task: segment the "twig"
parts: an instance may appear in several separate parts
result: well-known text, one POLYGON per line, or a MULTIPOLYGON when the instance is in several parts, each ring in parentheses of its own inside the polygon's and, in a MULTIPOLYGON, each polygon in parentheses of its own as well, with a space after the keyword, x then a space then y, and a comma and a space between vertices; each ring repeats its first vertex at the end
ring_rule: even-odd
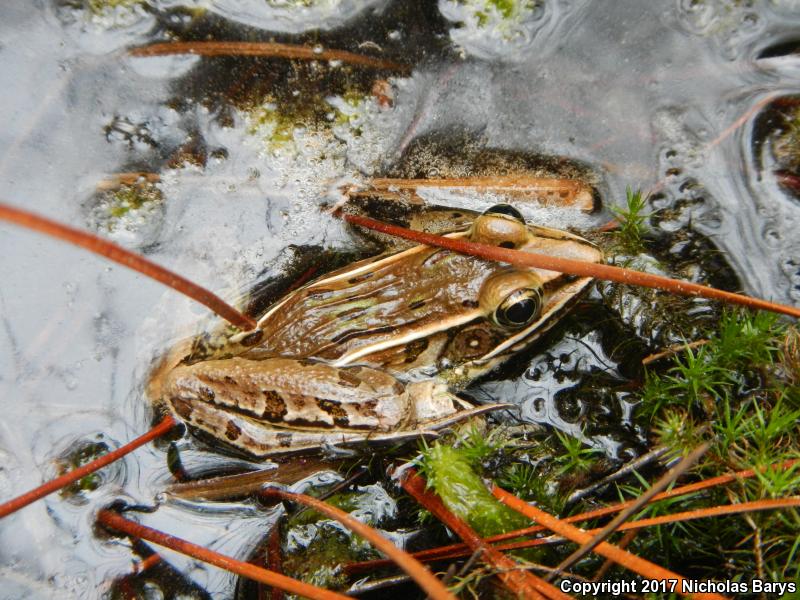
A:
POLYGON ((406 574, 402 574, 364 582, 356 582, 347 589, 346 593, 350 596, 364 594, 406 583, 414 580, 406 574))
POLYGON ((591 187, 582 181, 571 179, 545 178, 524 174, 515 175, 479 176, 456 178, 426 178, 422 179, 376 178, 365 182, 368 186, 379 191, 414 190, 421 188, 448 188, 471 189, 479 191, 491 190, 515 192, 526 192, 544 195, 550 203, 562 206, 576 206, 585 212, 592 212, 596 207, 591 187))
POLYGON ((645 357, 641 361, 642 365, 647 365, 663 358, 671 356, 684 350, 696 348, 710 343, 708 339, 701 339, 688 343, 675 344, 660 352, 651 354, 645 357))
POLYGON ((704 297, 742 305, 755 309, 763 309, 800 318, 800 308, 775 303, 680 280, 613 266, 545 255, 531 252, 521 251, 445 237, 408 229, 354 214, 343 214, 342 218, 355 225, 413 241, 491 260, 605 280, 631 285, 660 289, 680 295, 704 297))
MULTIPOLYGON (((625 550, 638 535, 639 531, 634 529, 625 532, 616 545, 621 549, 625 550)), ((610 559, 606 559, 602 565, 595 573, 591 580, 595 582, 600 581, 610 569, 616 563, 610 559)))
POLYGON ((274 488, 266 488, 260 493, 267 497, 275 497, 309 506, 321 513, 342 523, 352 531, 367 540, 390 558, 407 573, 435 600, 455 600, 455 598, 439 580, 425 567, 406 552, 400 549, 376 530, 369 526, 359 521, 347 513, 328 504, 304 494, 298 494, 287 492, 274 488))
POLYGON ((483 553, 483 548, 477 548, 463 565, 461 569, 456 574, 455 568, 455 564, 452 564, 447 575, 443 579, 443 583, 449 585, 452 580, 456 578, 460 578, 465 576, 479 559, 483 553))
MULTIPOLYGON (((771 499, 699 509, 623 523, 617 530, 628 532, 656 526, 693 520, 785 508, 794 508, 800 506, 800 496, 781 499, 771 499)), ((417 552, 412 555, 422 562, 431 562, 468 557, 472 551, 464 544, 455 544, 426 551, 417 552)), ((507 551, 568 542, 569 539, 559 535, 553 535, 548 537, 498 544, 492 548, 498 551, 507 551)), ((392 565, 390 561, 374 560, 344 565, 344 570, 349 574, 362 573, 392 565)), ((543 526, 537 526, 524 530, 519 530, 502 535, 514 537, 529 535, 531 531, 540 532, 548 528, 543 526)), ((591 536, 601 532, 601 527, 582 531, 591 536)), ((569 523, 571 518, 561 519, 561 523, 569 523)), ((484 538, 486 542, 497 541, 493 538, 484 538)), ((576 576, 570 574, 571 579, 576 576)))
POLYGON ((497 247, 408 229, 359 215, 346 214, 341 217, 349 223, 430 246, 434 246, 491 260, 569 274, 638 286, 654 288, 685 296, 698 296, 789 315, 793 317, 800 317, 800 308, 749 297, 706 286, 634 270, 536 253, 497 247))
POLYGON ((143 183, 156 183, 160 181, 160 175, 156 173, 140 171, 135 172, 126 172, 116 173, 101 180, 96 184, 97 191, 107 191, 116 189, 124 185, 133 185, 143 183))
POLYGON ((0 518, 7 516, 28 505, 112 463, 152 440, 157 438, 166 433, 176 425, 175 419, 171 416, 167 416, 161 422, 148 432, 125 445, 102 456, 84 465, 45 483, 34 489, 0 505, 0 518))
POLYGON ((101 510, 98 514, 98 522, 109 528, 159 545, 193 557, 247 578, 303 596, 323 600, 346 600, 347 596, 294 579, 226 556, 179 538, 137 523, 109 510, 101 510))
POLYGON ((670 448, 666 446, 658 446, 624 465, 616 471, 602 478, 602 479, 572 493, 568 499, 568 503, 574 503, 598 489, 630 474, 648 464, 659 459, 670 451, 670 448))
POLYGON ((170 55, 175 54, 192 54, 204 56, 251 56, 323 61, 338 61, 354 65, 406 73, 411 69, 408 65, 373 57, 340 50, 289 44, 265 42, 213 41, 192 41, 188 42, 168 42, 156 43, 131 49, 130 54, 137 57, 170 55))

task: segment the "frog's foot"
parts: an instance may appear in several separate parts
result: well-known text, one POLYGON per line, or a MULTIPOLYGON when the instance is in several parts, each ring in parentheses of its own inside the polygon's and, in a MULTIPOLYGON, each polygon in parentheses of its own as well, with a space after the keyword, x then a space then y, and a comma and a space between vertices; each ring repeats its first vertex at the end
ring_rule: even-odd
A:
POLYGON ((496 403, 477 406, 471 406, 450 416, 420 424, 420 430, 426 432, 437 432, 451 425, 480 415, 499 410, 516 408, 516 405, 509 403, 496 403))
POLYGON ((447 385, 428 380, 408 384, 406 388, 413 408, 414 426, 415 430, 437 431, 456 423, 488 412, 508 408, 512 408, 516 405, 503 403, 475 406, 463 400, 449 391, 447 385))

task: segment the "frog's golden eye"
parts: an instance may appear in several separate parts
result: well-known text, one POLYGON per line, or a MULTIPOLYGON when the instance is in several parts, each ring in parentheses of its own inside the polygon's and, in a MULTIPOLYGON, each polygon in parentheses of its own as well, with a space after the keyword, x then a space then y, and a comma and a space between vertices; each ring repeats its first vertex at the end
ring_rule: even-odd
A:
POLYGON ((499 204, 491 207, 478 217, 474 221, 470 236, 471 241, 509 248, 517 248, 525 244, 529 237, 528 228, 523 217, 517 209, 507 204, 499 204))
POLYGON ((511 329, 519 329, 533 322, 541 314, 543 299, 542 288, 527 288, 515 291, 503 301, 493 314, 493 319, 497 325, 511 329))
POLYGON ((481 289, 479 300, 480 306, 486 316, 496 325, 505 329, 519 329, 531 323, 541 315, 544 299, 544 292, 542 280, 534 272, 524 271, 507 270, 495 274, 488 278, 481 289))
POLYGON ((483 215, 503 215, 514 219, 524 225, 526 224, 525 220, 521 213, 516 208, 509 204, 502 203, 493 206, 484 211, 483 215))

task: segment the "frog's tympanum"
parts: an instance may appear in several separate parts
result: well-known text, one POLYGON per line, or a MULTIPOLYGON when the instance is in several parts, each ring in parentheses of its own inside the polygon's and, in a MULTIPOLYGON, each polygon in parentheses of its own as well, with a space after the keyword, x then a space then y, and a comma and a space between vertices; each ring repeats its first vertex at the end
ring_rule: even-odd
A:
MULTIPOLYGON (((365 441, 401 440, 431 432, 486 409, 470 405, 452 393, 526 347, 552 326, 592 280, 549 271, 515 267, 419 244, 384 253, 330 273, 290 293, 271 306, 259 320, 257 329, 234 336, 210 356, 174 361, 177 366, 160 369, 149 387, 187 424, 252 455, 262 456, 365 441)), ((454 211, 456 218, 438 220, 439 234, 520 250, 594 262, 602 261, 601 251, 585 240, 568 232, 527 224, 517 210, 508 205, 496 205, 482 214, 454 211)))

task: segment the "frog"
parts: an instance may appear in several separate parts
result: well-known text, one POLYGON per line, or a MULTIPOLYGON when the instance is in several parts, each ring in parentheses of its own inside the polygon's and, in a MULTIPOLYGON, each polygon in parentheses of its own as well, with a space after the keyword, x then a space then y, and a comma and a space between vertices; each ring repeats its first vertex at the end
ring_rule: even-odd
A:
MULTIPOLYGON (((213 350, 203 353, 174 352, 156 369, 149 384, 151 397, 191 428, 259 460, 286 454, 432 437, 456 423, 506 405, 501 404, 473 405, 457 395, 469 384, 527 348, 554 326, 585 292, 593 279, 540 269, 516 267, 425 245, 398 242, 375 255, 339 268, 285 294, 259 315, 255 329, 230 335, 213 350)), ((519 210, 502 202, 482 212, 432 207, 405 220, 407 226, 453 238, 596 263, 603 262, 603 254, 593 243, 573 233, 526 222, 519 210)))

